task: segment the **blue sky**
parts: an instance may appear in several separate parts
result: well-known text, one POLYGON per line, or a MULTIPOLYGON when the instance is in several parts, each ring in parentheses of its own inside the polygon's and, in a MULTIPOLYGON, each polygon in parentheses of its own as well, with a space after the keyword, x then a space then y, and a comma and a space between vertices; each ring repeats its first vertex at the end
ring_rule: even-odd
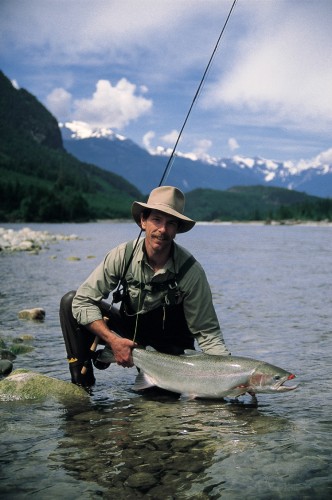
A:
MULTIPOLYGON (((172 148, 229 11, 233 0, 51 0, 0 0, 0 69, 18 86, 26 89, 37 97, 55 115, 59 122, 78 122, 90 129, 108 128, 133 140, 140 145, 151 148, 160 146, 172 148)), ((212 155, 219 158, 238 155, 297 161, 322 156, 332 161, 332 0, 238 0, 222 39, 204 86, 187 124, 178 151, 212 155)))

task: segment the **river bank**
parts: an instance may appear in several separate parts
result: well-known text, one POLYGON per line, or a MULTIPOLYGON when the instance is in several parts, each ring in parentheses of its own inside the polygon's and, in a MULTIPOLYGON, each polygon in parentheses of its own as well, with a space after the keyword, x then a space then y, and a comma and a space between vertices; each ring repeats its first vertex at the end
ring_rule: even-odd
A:
POLYGON ((27 227, 17 230, 0 227, 0 251, 37 251, 48 246, 50 244, 66 240, 66 241, 79 239, 75 234, 69 235, 53 234, 47 231, 39 231, 33 230, 27 227))

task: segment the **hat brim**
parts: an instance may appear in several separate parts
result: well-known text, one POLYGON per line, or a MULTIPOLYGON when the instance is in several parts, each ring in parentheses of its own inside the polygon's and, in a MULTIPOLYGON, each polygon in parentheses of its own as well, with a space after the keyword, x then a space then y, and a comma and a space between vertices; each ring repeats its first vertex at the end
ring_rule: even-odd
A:
POLYGON ((195 221, 172 209, 172 208, 168 206, 164 206, 161 204, 151 204, 143 203, 135 201, 132 205, 132 215, 135 221, 140 228, 141 226, 141 214, 144 209, 158 210, 159 211, 175 217, 179 220, 179 225, 177 233, 182 233, 187 232, 193 228, 197 221, 195 221))

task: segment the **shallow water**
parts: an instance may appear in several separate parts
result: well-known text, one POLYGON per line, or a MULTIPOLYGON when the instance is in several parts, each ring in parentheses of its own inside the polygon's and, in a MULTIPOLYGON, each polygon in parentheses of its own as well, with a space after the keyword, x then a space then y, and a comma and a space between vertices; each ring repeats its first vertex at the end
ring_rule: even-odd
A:
MULTIPOLYGON (((332 493, 331 426, 332 367, 331 317, 332 303, 331 284, 332 264, 331 227, 201 224, 188 234, 179 235, 178 242, 189 248, 203 265, 208 276, 227 345, 234 355, 244 355, 268 361, 296 374, 301 386, 294 392, 276 395, 258 395, 258 407, 252 407, 250 397, 240 398, 240 402, 188 400, 155 394, 142 396, 131 392, 136 370, 112 366, 106 371, 96 371, 97 385, 87 403, 73 404, 50 401, 36 402, 1 402, 1 498, 136 498, 187 498, 268 499, 330 498, 332 493)), ((68 380, 67 362, 58 319, 58 301, 67 290, 76 288, 113 245, 137 237, 137 227, 130 223, 98 223, 100 224, 29 225, 32 229, 48 230, 55 233, 80 235, 81 239, 53 244, 35 256, 26 253, 0 254, 0 335, 9 340, 24 334, 34 335, 33 350, 15 359, 15 368, 27 368, 68 380), (47 318, 41 323, 18 320, 17 313, 20 309, 43 306, 47 318), (73 255, 81 260, 68 260, 73 255)))

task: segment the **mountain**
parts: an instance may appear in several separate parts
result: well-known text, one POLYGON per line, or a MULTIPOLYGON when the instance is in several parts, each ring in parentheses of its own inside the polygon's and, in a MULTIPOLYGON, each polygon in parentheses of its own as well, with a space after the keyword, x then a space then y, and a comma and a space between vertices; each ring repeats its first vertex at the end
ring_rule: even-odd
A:
POLYGON ((16 89, 5 75, 0 71, 0 173, 1 177, 0 192, 0 220, 48 221, 87 220, 98 218, 130 218, 130 207, 133 200, 141 196, 139 190, 121 177, 91 164, 81 162, 64 149, 60 130, 57 121, 45 107, 32 95, 24 89, 16 89))
MULTIPOLYGON (((280 162, 258 158, 247 158, 239 156, 223 159, 217 159, 206 156, 203 160, 190 155, 176 153, 172 167, 168 176, 164 183, 176 185, 186 192, 199 188, 204 188, 224 190, 238 185, 247 186, 260 185, 285 188, 302 191, 312 195, 323 197, 332 197, 332 165, 317 161, 307 162, 280 162)), ((141 191, 146 193, 159 184, 171 152, 159 149, 152 154, 128 139, 109 132, 98 136, 81 138, 75 133, 69 134, 67 129, 64 145, 66 150, 82 161, 87 161, 93 163, 106 170, 123 176, 141 191)))
POLYGON ((229 220, 252 221, 262 220, 266 221, 273 220, 283 221, 288 220, 314 220, 319 221, 332 219, 332 200, 308 195, 304 193, 276 187, 258 186, 237 186, 224 191, 220 191, 209 189, 196 189, 186 194, 186 211, 191 218, 204 221, 219 220, 225 221, 229 220))
MULTIPOLYGON (((99 219, 131 218, 130 207, 134 199, 144 199, 148 191, 158 185, 168 160, 167 152, 160 150, 157 155, 151 154, 125 138, 107 131, 94 131, 94 137, 73 141, 66 138, 64 143, 56 120, 46 108, 26 90, 15 88, 4 74, 0 73, 0 220, 5 221, 43 222, 84 221, 99 219), (93 165, 97 157, 103 158, 106 152, 113 168, 117 167, 119 175, 93 165), (83 144, 87 146, 83 162, 65 150, 64 145, 78 147, 77 156, 83 144), (138 185, 143 187, 144 197, 138 189, 138 185), (135 179, 135 183, 129 183, 127 179, 135 179)), ((251 169, 236 162, 229 167, 208 161, 195 161, 178 153, 173 167, 165 182, 177 185, 187 191, 198 184, 199 188, 187 193, 187 214, 197 220, 267 220, 271 219, 332 220, 332 200, 315 197, 282 188, 259 186, 260 172, 265 167, 261 164, 251 169), (221 191, 216 189, 222 177, 222 188, 233 186, 221 191), (208 189, 212 178, 215 182, 214 189, 208 189)), ((62 129, 65 137, 70 132, 62 129)))

